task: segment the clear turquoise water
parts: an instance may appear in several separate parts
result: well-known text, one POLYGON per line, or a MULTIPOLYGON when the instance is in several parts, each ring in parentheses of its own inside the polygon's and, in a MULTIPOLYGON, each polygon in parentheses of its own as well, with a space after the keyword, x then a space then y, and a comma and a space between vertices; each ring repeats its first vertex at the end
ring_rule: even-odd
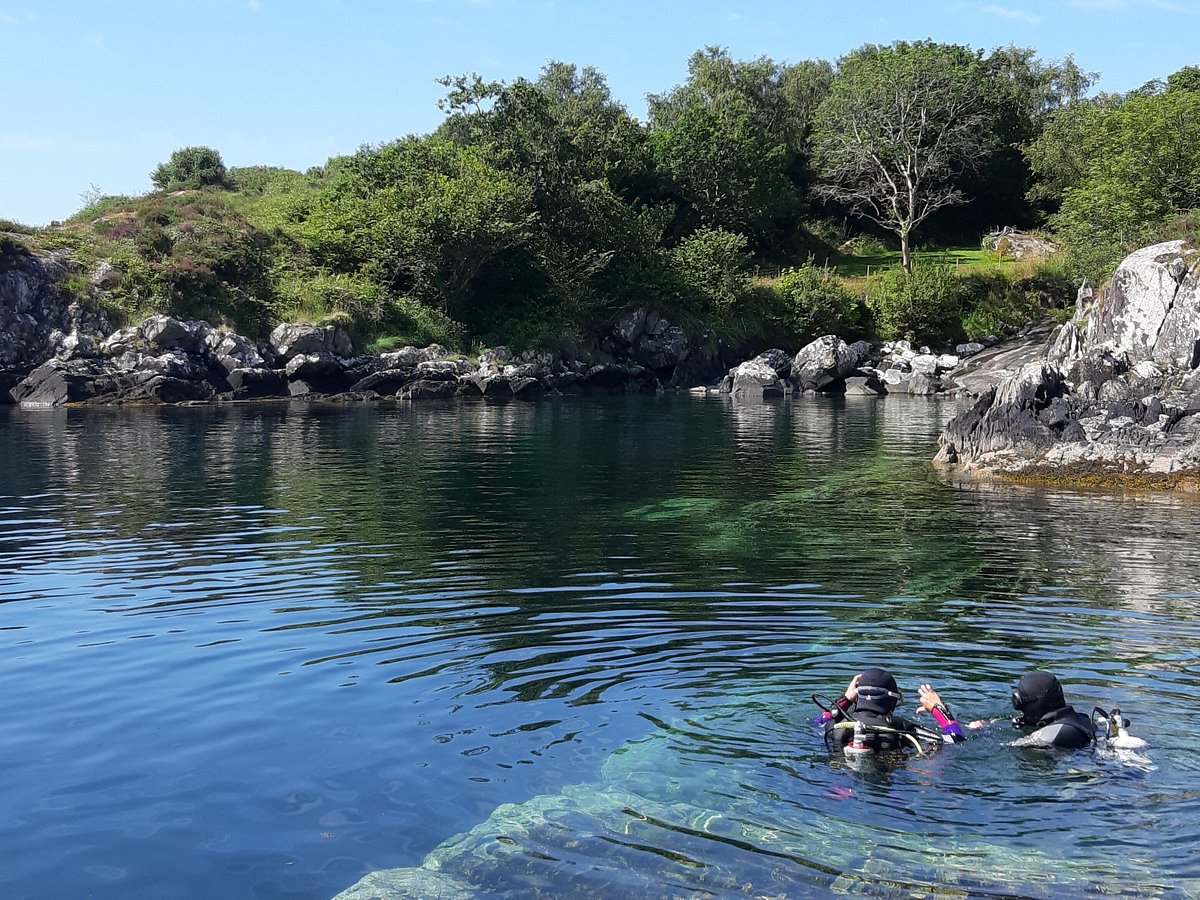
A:
POLYGON ((806 399, 744 409, 680 396, 500 406, 318 407, 0 412, 0 875, 4 897, 332 897, 371 870, 419 867, 394 883, 430 883, 430 870, 483 896, 801 896, 840 892, 909 897, 944 888, 985 895, 1086 896, 1098 892, 1198 897, 1200 670, 1200 502, 1188 497, 1137 497, 944 484, 926 464, 950 406, 935 401, 806 399), (1090 753, 1056 755, 1012 748, 1008 725, 890 771, 832 761, 810 726, 813 691, 836 694, 855 670, 873 662, 891 668, 908 691, 932 679, 963 719, 1005 714, 1011 682, 1034 665, 1056 670, 1079 707, 1119 704, 1152 746, 1142 760, 1090 753))

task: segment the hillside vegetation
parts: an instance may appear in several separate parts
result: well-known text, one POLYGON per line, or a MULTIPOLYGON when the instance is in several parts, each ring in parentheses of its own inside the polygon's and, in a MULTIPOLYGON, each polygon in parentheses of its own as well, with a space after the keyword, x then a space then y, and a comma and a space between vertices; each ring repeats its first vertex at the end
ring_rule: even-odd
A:
POLYGON ((987 52, 929 42, 863 47, 837 62, 736 61, 715 47, 694 54, 685 83, 650 99, 648 122, 633 120, 596 70, 551 62, 536 79, 491 84, 471 75, 445 80, 444 122, 436 132, 361 149, 303 173, 269 166, 226 168, 217 149, 183 147, 152 172, 153 191, 138 197, 98 197, 68 219, 41 230, 0 222, 6 241, 45 251, 67 248, 78 266, 63 288, 129 321, 157 311, 227 323, 256 336, 278 321, 340 322, 362 342, 567 348, 594 340, 624 309, 654 307, 692 331, 711 330, 733 343, 794 347, 820 333, 906 337, 934 343, 1001 332, 1064 306, 1081 278, 1103 279, 1129 248, 1161 235, 1190 235, 1200 195, 1200 71, 1189 68, 1126 95, 1088 95, 1096 75, 1013 46, 987 52), (980 249, 980 236, 1000 225, 1045 229, 1065 248, 1047 261, 1017 263, 980 249), (888 193, 897 176, 916 186, 902 198, 888 193), (911 131, 914 111, 926 130, 911 131))

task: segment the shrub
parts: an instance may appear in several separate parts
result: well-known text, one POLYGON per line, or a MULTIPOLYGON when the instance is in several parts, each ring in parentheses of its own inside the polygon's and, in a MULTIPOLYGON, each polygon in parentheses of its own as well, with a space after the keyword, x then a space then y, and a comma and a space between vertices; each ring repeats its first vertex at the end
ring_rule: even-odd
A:
POLYGON ((375 281, 362 275, 301 272, 287 272, 277 277, 275 288, 276 301, 271 312, 275 319, 285 321, 305 321, 322 324, 337 320, 348 328, 358 343, 372 340, 421 346, 436 342, 449 346, 460 345, 463 340, 463 327, 439 310, 421 304, 411 298, 394 296, 375 281))
POLYGON ((958 335, 968 295, 965 284, 949 267, 916 264, 911 275, 907 275, 899 268, 888 270, 873 278, 869 285, 866 303, 873 316, 877 333, 886 340, 902 338, 935 342, 941 342, 958 335))
POLYGON ((883 240, 877 236, 869 234, 861 234, 850 239, 845 243, 850 245, 848 249, 853 256, 878 257, 888 255, 892 251, 883 240))
POLYGON ((850 293, 840 280, 828 271, 811 265, 785 270, 773 287, 778 299, 776 314, 786 332, 802 343, 822 335, 834 333, 843 336, 859 330, 861 323, 861 309, 858 299, 850 293))
POLYGON ((749 266, 748 243, 747 237, 717 228, 702 228, 676 246, 671 252, 673 265, 685 285, 685 291, 692 295, 696 301, 697 312, 726 313, 736 306, 747 290, 747 271, 749 266))
POLYGON ((127 195, 105 195, 91 202, 67 219, 67 223, 91 223, 115 212, 128 209, 135 200, 127 195))
POLYGON ((218 151, 209 147, 195 146, 182 148, 173 152, 169 160, 160 164, 151 175, 152 182, 158 190, 171 191, 197 189, 209 186, 224 186, 226 182, 226 169, 218 151))
POLYGON ((8 219, 0 218, 0 232, 6 232, 30 235, 36 234, 38 229, 32 226, 28 226, 23 223, 8 219))
POLYGON ((267 194, 287 193, 300 188, 308 180, 300 172, 280 167, 266 166, 231 167, 227 172, 227 182, 232 189, 247 195, 258 197, 267 194))

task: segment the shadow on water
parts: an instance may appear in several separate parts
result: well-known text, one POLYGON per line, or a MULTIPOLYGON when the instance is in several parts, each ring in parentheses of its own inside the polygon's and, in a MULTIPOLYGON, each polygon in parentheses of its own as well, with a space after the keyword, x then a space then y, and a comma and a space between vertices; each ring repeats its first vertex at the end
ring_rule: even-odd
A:
POLYGON ((218 896, 329 897, 376 869, 360 887, 400 895, 794 895, 811 891, 913 896, 933 891, 1003 895, 1196 894, 1200 775, 1189 724, 1196 710, 1200 507, 1193 498, 1114 496, 942 482, 926 462, 950 406, 935 401, 816 399, 752 406, 664 397, 499 406, 318 407, 300 404, 201 409, 0 412, 0 598, 2 764, 8 882, 19 896, 156 896, 188 882, 218 896), (1080 707, 1119 704, 1153 745, 1145 763, 1098 754, 1046 755, 1007 747, 1012 731, 998 724, 974 741, 886 770, 857 770, 829 757, 809 725, 812 692, 835 693, 867 662, 891 667, 907 691, 932 679, 964 718, 1003 714, 1011 682, 1034 665, 1055 669, 1080 707))

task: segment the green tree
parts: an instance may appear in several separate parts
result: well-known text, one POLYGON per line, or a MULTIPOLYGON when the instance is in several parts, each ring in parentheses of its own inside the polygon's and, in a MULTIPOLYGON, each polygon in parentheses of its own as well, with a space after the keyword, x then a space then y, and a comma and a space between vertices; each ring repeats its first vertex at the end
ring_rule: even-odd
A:
POLYGON ((1022 151, 1030 167, 1033 180, 1027 193, 1030 200, 1044 204, 1053 211, 1058 208, 1067 192, 1081 180, 1091 163, 1105 149, 1107 121, 1111 113, 1121 105, 1123 98, 1112 94, 1102 94, 1094 98, 1068 105, 1051 113, 1037 136, 1023 146, 1022 151))
POLYGON ((151 175, 152 183, 160 190, 169 191, 195 189, 211 186, 224 186, 226 182, 226 169, 219 152, 212 148, 203 146, 183 147, 173 152, 168 161, 158 165, 151 175))
POLYGON ((956 179, 990 149, 991 112, 984 96, 985 81, 978 54, 966 48, 924 41, 914 43, 898 42, 886 47, 867 45, 841 60, 830 94, 818 109, 815 136, 822 194, 898 235, 906 274, 912 271, 910 240, 914 230, 937 210, 966 201, 956 179))
POLYGON ((828 63, 807 62, 785 67, 765 58, 737 63, 722 49, 710 47, 691 56, 688 81, 667 93, 649 96, 651 148, 657 168, 670 179, 673 191, 692 213, 693 224, 744 233, 758 251, 776 249, 780 225, 796 219, 806 204, 805 190, 808 182, 807 143, 812 114, 827 92, 833 73, 828 63))
POLYGON ((460 145, 487 148, 498 167, 529 190, 532 219, 528 242, 491 265, 486 274, 487 292, 508 318, 518 319, 531 309, 551 327, 572 331, 601 322, 622 306, 660 289, 669 272, 658 245, 674 210, 659 202, 642 129, 612 97, 603 76, 597 70, 555 62, 546 66, 536 81, 521 79, 509 85, 485 82, 474 76, 445 80, 450 92, 444 105, 450 114, 440 133, 460 145))
POLYGON ((337 168, 305 219, 291 231, 314 251, 317 261, 334 271, 367 273, 398 294, 410 294, 455 316, 471 292, 478 270, 498 254, 527 240, 531 221, 528 190, 501 172, 480 148, 456 146, 440 138, 410 138, 377 148, 368 148, 337 168))
POLYGON ((1167 80, 1167 91, 1177 91, 1182 90, 1196 92, 1200 92, 1200 67, 1194 66, 1186 66, 1169 76, 1167 80))
POLYGON ((1055 112, 1079 102, 1097 78, 1096 74, 1083 71, 1069 55, 1064 61, 1042 61, 1033 49, 1010 46, 995 49, 982 61, 983 97, 989 108, 991 133, 994 139, 988 153, 964 172, 957 185, 972 201, 943 211, 929 227, 951 228, 955 238, 973 243, 981 232, 999 225, 1031 226, 1039 220, 1040 212, 1030 191, 1034 177, 1028 158, 1021 148, 1035 139, 1055 112))
POLYGON ((1188 90, 1173 90, 1162 94, 1135 96, 1104 117, 1100 144, 1087 161, 1081 176, 1066 191, 1063 206, 1052 222, 1075 245, 1096 241, 1113 241, 1126 246, 1138 241, 1146 225, 1200 207, 1200 93, 1188 90))

